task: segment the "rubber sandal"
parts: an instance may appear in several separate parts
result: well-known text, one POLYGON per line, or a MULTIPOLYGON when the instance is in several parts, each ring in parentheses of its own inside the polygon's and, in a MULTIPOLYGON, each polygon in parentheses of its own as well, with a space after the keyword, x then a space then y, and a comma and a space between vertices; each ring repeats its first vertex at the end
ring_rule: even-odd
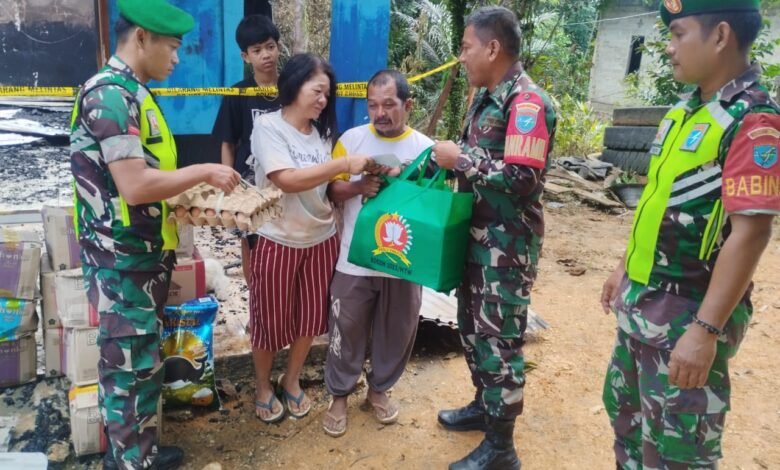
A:
POLYGON ((392 424, 397 422, 399 417, 400 411, 398 405, 388 398, 388 404, 384 405, 372 402, 366 397, 366 405, 372 409, 373 409, 375 418, 382 424, 392 424))
POLYGON ((337 438, 343 436, 347 430, 347 414, 341 417, 337 417, 332 414, 331 411, 334 401, 331 399, 323 420, 323 429, 326 434, 332 437, 337 438))
POLYGON ((280 403, 280 409, 277 413, 270 416, 266 418, 260 415, 257 411, 259 409, 270 410, 273 414, 274 403, 279 401, 273 393, 268 402, 266 403, 256 399, 255 404, 256 409, 255 411, 256 417, 262 421, 267 424, 272 424, 277 423, 284 418, 285 409, 282 403, 280 403))
POLYGON ((299 419, 304 417, 310 412, 312 407, 311 402, 309 402, 309 406, 305 410, 296 412, 291 409, 289 405, 290 402, 294 402, 297 408, 300 410, 301 404, 306 397, 305 393, 302 389, 300 394, 296 397, 291 394, 285 389, 282 386, 282 401, 283 405, 287 408, 288 413, 292 416, 299 419))

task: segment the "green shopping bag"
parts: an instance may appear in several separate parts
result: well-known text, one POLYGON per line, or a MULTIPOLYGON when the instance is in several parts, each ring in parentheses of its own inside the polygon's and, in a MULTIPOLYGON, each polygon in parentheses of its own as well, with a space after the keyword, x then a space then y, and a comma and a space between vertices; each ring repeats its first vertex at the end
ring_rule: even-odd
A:
POLYGON ((349 252, 348 261, 354 264, 398 277, 443 292, 453 289, 460 283, 464 269, 473 201, 473 193, 454 193, 445 183, 446 172, 440 169, 431 179, 424 178, 424 171, 430 161, 432 147, 423 152, 398 178, 386 177, 388 184, 376 196, 365 203, 358 216, 349 252), (420 171, 416 179, 409 178, 419 167, 420 171))

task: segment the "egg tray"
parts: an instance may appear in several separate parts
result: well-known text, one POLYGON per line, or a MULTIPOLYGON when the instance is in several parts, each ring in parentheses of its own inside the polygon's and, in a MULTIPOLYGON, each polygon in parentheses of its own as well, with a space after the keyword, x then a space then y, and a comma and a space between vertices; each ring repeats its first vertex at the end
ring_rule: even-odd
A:
POLYGON ((169 217, 180 224, 187 224, 197 226, 222 226, 228 228, 237 228, 244 231, 254 231, 267 222, 281 216, 282 212, 280 201, 283 193, 279 189, 271 187, 260 190, 243 180, 229 195, 225 195, 222 191, 206 183, 202 183, 176 196, 165 200, 171 209, 169 217))

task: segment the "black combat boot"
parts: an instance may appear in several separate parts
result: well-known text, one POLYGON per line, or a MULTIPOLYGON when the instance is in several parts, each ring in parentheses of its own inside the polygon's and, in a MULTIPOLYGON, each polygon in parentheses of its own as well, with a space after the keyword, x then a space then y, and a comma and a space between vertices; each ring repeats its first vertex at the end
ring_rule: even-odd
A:
POLYGON ((513 434, 515 419, 501 419, 488 416, 487 421, 487 429, 484 441, 466 457, 450 465, 449 470, 518 470, 522 467, 516 452, 513 441, 513 434))
MULTIPOLYGON (((175 470, 182 464, 184 457, 184 453, 181 448, 173 446, 158 446, 158 454, 149 470, 175 470)), ((103 461, 103 470, 118 470, 119 466, 113 456, 112 450, 109 444, 109 448, 104 456, 103 461)))
POLYGON ((446 429, 453 431, 481 431, 485 432, 487 428, 486 423, 486 414, 485 409, 480 400, 476 399, 462 408, 447 410, 441 410, 438 414, 438 422, 446 429))

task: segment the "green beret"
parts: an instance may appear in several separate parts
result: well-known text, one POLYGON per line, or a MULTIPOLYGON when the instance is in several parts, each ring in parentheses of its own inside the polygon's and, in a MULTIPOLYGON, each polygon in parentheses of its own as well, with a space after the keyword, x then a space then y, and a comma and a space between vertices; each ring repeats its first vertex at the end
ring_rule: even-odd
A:
POLYGON ((130 22, 148 31, 164 36, 180 37, 194 28, 195 24, 194 18, 184 10, 170 4, 165 0, 118 0, 119 13, 130 22))
POLYGON ((660 12, 663 22, 667 26, 676 19, 688 16, 712 13, 758 11, 760 10, 760 0, 662 0, 660 7, 660 12))

